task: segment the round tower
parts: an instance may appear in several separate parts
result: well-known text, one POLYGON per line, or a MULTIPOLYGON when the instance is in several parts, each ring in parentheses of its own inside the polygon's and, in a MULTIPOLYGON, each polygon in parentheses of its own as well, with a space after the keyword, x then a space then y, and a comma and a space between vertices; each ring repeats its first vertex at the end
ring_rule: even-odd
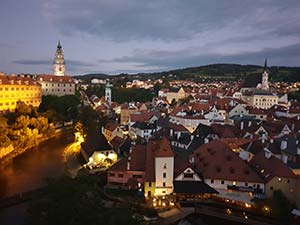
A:
POLYGON ((105 91, 105 99, 110 105, 112 100, 111 94, 111 90, 112 86, 109 82, 109 81, 106 82, 105 91))
POLYGON ((59 76, 65 76, 66 67, 65 63, 64 56, 61 44, 59 40, 57 47, 55 55, 55 58, 53 63, 54 75, 59 76))

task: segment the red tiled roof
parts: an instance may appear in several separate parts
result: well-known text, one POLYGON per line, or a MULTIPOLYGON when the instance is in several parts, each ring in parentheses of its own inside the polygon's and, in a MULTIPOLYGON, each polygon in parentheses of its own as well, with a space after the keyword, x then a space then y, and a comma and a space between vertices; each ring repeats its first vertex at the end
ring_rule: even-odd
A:
POLYGON ((197 171, 200 171, 205 179, 217 179, 234 181, 251 182, 255 182, 262 183, 263 181, 251 168, 247 163, 240 158, 237 154, 230 150, 229 146, 223 142, 218 140, 215 140, 199 147, 194 153, 197 171))
POLYGON ((0 76, 0 84, 11 85, 33 85, 42 86, 39 83, 32 79, 27 77, 11 76, 0 76))
POLYGON ((155 112, 143 112, 141 113, 135 113, 130 115, 130 121, 133 122, 146 122, 150 120, 155 114, 155 112))
POLYGON ((45 81, 49 82, 66 83, 74 83, 74 81, 72 77, 70 76, 61 76, 51 75, 41 74, 37 76, 37 81, 45 81))
POLYGON ((262 151, 258 153, 251 159, 250 164, 261 174, 265 181, 269 181, 274 177, 294 178, 298 178, 297 177, 292 171, 289 167, 280 160, 273 156, 269 158, 265 157, 265 153, 266 152, 262 151))
POLYGON ((171 148, 168 140, 164 137, 161 140, 157 141, 152 141, 148 142, 147 147, 146 159, 146 163, 145 180, 149 182, 151 182, 155 181, 155 157, 174 157, 174 154, 171 148))
POLYGON ((146 150, 146 146, 144 145, 137 145, 132 148, 132 152, 130 153, 128 157, 122 159, 116 163, 111 167, 110 167, 109 171, 126 171, 128 162, 130 163, 130 167, 129 171, 145 171, 146 150))
POLYGON ((112 132, 118 127, 118 124, 114 123, 109 123, 105 125, 105 129, 106 129, 112 132))

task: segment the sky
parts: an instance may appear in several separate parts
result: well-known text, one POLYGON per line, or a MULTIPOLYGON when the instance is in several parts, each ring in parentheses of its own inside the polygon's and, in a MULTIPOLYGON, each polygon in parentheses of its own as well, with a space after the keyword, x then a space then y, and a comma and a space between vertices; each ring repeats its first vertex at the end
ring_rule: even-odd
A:
POLYGON ((78 75, 89 73, 104 73, 111 74, 161 71, 217 63, 230 63, 263 65, 266 57, 270 66, 300 66, 300 0, 166 0, 35 0, 0 0, 0 71, 8 73, 52 73, 52 65, 57 43, 60 39, 64 51, 67 68, 67 74, 78 75))

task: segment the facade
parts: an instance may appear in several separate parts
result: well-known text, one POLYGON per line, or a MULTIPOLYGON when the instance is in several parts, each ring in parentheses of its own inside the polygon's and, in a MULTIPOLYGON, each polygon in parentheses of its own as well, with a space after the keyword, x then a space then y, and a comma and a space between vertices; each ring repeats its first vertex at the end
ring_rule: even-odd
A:
POLYGON ((278 104, 278 96, 275 94, 267 92, 257 92, 252 95, 247 95, 243 96, 242 100, 248 103, 250 106, 261 109, 268 109, 272 107, 273 106, 278 104))
POLYGON ((28 105, 32 105, 32 106, 36 107, 40 106, 42 93, 41 89, 41 85, 37 82, 29 78, 13 76, 0 76, 0 112, 13 111, 16 107, 18 101, 21 101, 28 105))
POLYGON ((43 96, 48 95, 62 96, 67 95, 75 95, 75 83, 72 77, 68 76, 67 76, 46 75, 42 74, 37 76, 37 81, 41 84, 42 94, 43 96))
POLYGON ((66 69, 66 65, 65 63, 63 51, 60 42, 58 42, 57 49, 55 54, 55 58, 53 63, 54 75, 57 76, 65 76, 66 69))

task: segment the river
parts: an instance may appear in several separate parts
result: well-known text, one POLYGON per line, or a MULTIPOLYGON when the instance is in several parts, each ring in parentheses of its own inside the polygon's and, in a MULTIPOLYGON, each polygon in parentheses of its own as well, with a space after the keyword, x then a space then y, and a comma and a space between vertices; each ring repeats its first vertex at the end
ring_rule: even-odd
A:
MULTIPOLYGON (((15 158, 3 168, 0 170, 0 198, 6 197, 15 194, 31 190, 45 185, 44 178, 49 177, 56 177, 64 174, 65 169, 64 154, 65 149, 73 142, 74 138, 72 134, 67 133, 46 141, 34 148, 29 150, 15 158)), ((0 211, 0 225, 16 225, 23 224, 24 214, 26 210, 27 203, 11 207, 0 211)))

